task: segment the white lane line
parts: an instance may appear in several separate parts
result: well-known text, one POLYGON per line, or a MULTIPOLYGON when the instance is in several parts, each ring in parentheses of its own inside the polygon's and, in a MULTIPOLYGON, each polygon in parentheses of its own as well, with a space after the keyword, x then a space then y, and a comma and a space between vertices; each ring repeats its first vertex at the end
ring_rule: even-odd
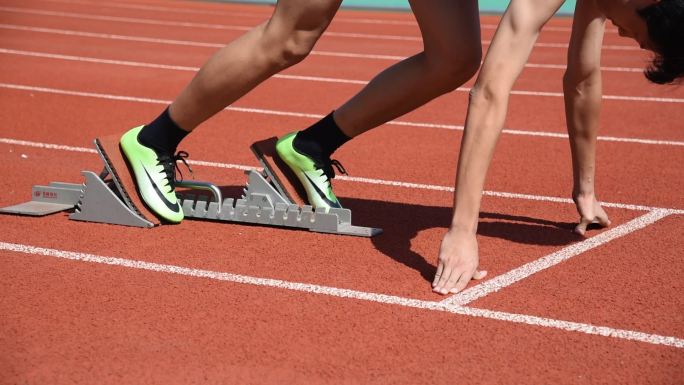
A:
MULTIPOLYGON (((627 96, 615 95, 602 95, 602 99, 607 100, 635 101, 642 102, 672 103, 684 103, 684 98, 674 98, 652 97, 627 96)), ((532 91, 514 90, 510 93, 514 95, 535 96, 564 97, 563 92, 548 92, 532 91)), ((461 88, 460 91, 469 91, 469 89, 461 88)))
MULTIPOLYGON (((358 177, 354 177, 339 175, 336 179, 349 182, 422 190, 426 190, 453 193, 454 187, 425 184, 358 177)), ((47 143, 37 142, 0 137, 0 143, 21 146, 53 150, 58 150, 74 152, 92 153, 96 153, 95 149, 47 143)), ((485 190, 482 195, 502 198, 568 204, 574 204, 572 199, 548 196, 492 191, 485 190)), ((669 211, 672 215, 684 214, 684 209, 663 208, 640 205, 606 202, 600 202, 605 207, 615 208, 636 211, 642 211, 665 210, 669 211)), ((252 170, 260 170, 260 167, 209 161, 195 160, 188 160, 188 164, 216 168, 241 170, 245 171, 252 170)))
MULTIPOLYGON (((601 71, 608 72, 619 72, 640 73, 640 74, 644 72, 644 68, 638 67, 623 67, 605 66, 600 67, 601 71)), ((565 70, 568 66, 564 64, 547 64, 527 63, 524 67, 531 68, 548 69, 552 69, 565 70)))
MULTIPOLYGON (((78 91, 4 83, 0 83, 0 88, 12 89, 33 92, 95 98, 109 100, 168 105, 172 101, 166 100, 156 99, 78 91)), ((224 110, 240 112, 279 116, 285 116, 301 118, 320 119, 325 115, 306 113, 241 107, 229 106, 224 110)), ((684 146, 684 142, 680 141, 655 140, 649 139, 608 137, 604 136, 600 136, 596 139, 603 141, 644 144, 649 145, 684 146)), ((432 123, 399 121, 394 120, 386 123, 388 125, 455 130, 463 131, 463 126, 458 125, 436 124, 432 123)), ((505 129, 501 132, 505 134, 528 136, 567 139, 569 135, 560 133, 505 129)))
MULTIPOLYGON (((539 201, 559 203, 574 204, 573 200, 569 198, 551 197, 517 193, 497 192, 484 190, 483 195, 503 198, 527 200, 534 200, 539 201)), ((601 205, 605 207, 623 209, 635 211, 649 211, 663 208, 640 205, 628 204, 605 202, 601 202, 601 205)), ((664 209, 667 210, 674 210, 674 213, 679 214, 684 212, 683 210, 673 209, 664 209)), ((451 188, 451 192, 453 192, 454 188, 451 188)))
MULTIPOLYGON (((0 143, 20 146, 52 150, 87 153, 95 154, 98 152, 93 148, 87 148, 74 146, 37 142, 0 137, 0 143)), ((214 168, 232 169, 245 171, 254 170, 261 170, 261 167, 215 162, 210 161, 194 160, 186 160, 190 165, 195 165, 214 168)))
POLYGON ((452 306, 448 311, 455 313, 504 321, 564 330, 584 333, 588 334, 649 343, 657 345, 665 345, 680 348, 684 348, 684 339, 671 336, 665 336, 640 332, 581 323, 520 314, 510 313, 470 307, 466 307, 452 306))
POLYGON ((195 72, 199 70, 199 67, 171 65, 122 60, 117 60, 89 57, 41 52, 0 48, 0 53, 5 54, 52 59, 61 60, 81 62, 101 64, 107 64, 125 66, 145 68, 161 69, 181 71, 191 72, 195 72))
POLYGON ((8 138, 0 138, 0 143, 11 145, 44 149, 64 151, 73 152, 90 153, 94 154, 98 152, 93 148, 88 148, 65 145, 38 142, 30 141, 8 138))
POLYGON ((53 249, 4 242, 0 242, 0 249, 12 252, 58 258, 69 260, 115 266, 199 278, 295 291, 341 298, 347 298, 385 304, 436 311, 443 311, 463 315, 568 331, 635 341, 684 349, 684 339, 674 337, 613 328, 525 315, 458 306, 447 306, 438 302, 418 300, 414 299, 382 294, 303 283, 264 278, 164 264, 53 249))
MULTIPOLYGON (((0 24, 0 28, 14 30, 62 35, 115 40, 130 41, 149 43, 211 48, 220 48, 226 45, 223 43, 212 43, 192 41, 155 38, 136 36, 87 32, 70 30, 25 26, 12 24, 0 24)), ((399 61, 404 59, 408 56, 392 55, 368 54, 314 50, 309 55, 318 56, 323 56, 366 59, 370 60, 399 61)), ((615 67, 601 67, 607 71, 626 72, 643 72, 643 69, 637 68, 615 67)), ((549 64, 529 64, 528 67, 533 68, 557 68, 564 69, 566 66, 549 64)))
MULTIPOLYGON (((455 189, 450 186, 445 186, 415 183, 396 181, 392 181, 369 178, 340 175, 335 177, 335 179, 360 183, 380 185, 413 189, 437 191, 444 192, 453 193, 455 189)), ((527 194, 503 192, 484 190, 482 195, 487 196, 510 199, 514 199, 535 201, 568 204, 574 204, 573 200, 569 198, 565 198, 548 196, 543 196, 527 194)), ((636 211, 666 210, 673 214, 684 214, 684 209, 664 208, 641 205, 607 202, 601 202, 602 207, 615 208, 636 211)))
MULTIPOLYGON (((272 13, 272 9, 264 7, 267 12, 245 12, 213 10, 191 9, 174 8, 158 6, 153 6, 133 4, 124 4, 104 2, 93 2, 70 0, 44 0, 47 1, 61 3, 104 6, 106 7, 139 10, 168 12, 173 13, 190 14, 209 15, 216 16, 221 15, 233 17, 248 17, 259 18, 264 20, 269 18, 272 13)), ((392 20, 359 18, 351 18, 335 17, 334 21, 339 22, 361 24, 399 25, 417 27, 416 21, 410 20, 392 20)), ((571 29, 564 27, 557 27, 564 29, 558 30, 562 32, 569 32, 571 29)), ((494 28, 497 26, 489 24, 486 28, 494 28)))
MULTIPOLYGON (((0 48, 0 53, 4 54, 15 55, 81 62, 100 64, 105 64, 144 68, 160 69, 169 70, 191 72, 197 72, 201 67, 162 64, 132 61, 107 59, 91 57, 59 54, 33 51, 19 50, 4 48, 0 48)), ((275 74, 274 78, 332 83, 337 83, 361 85, 367 84, 369 80, 361 80, 337 78, 296 75, 275 74)), ((643 69, 638 68, 606 67, 601 68, 605 71, 630 72, 635 72, 642 73, 643 69)), ((524 66, 532 68, 542 68, 565 69, 565 65, 545 65, 529 63, 524 66)), ((459 87, 458 91, 469 91, 469 89, 459 87)), ((562 94, 555 94, 553 95, 538 95, 541 96, 562 96, 562 94)), ((530 93, 532 91, 514 91, 530 93)), ((613 97, 607 96, 606 100, 613 97)))
MULTIPOLYGON (((47 16, 70 18, 85 20, 92 20, 153 25, 187 28, 201 28, 219 30, 247 31, 253 28, 253 25, 247 26, 239 26, 218 24, 166 21, 154 19, 110 16, 90 14, 41 10, 36 9, 0 6, 0 11, 5 12, 40 15, 47 16)), ((410 36, 381 34, 353 33, 326 31, 324 36, 339 37, 357 39, 386 40, 391 41, 409 41, 422 42, 422 37, 418 36, 410 36)), ((606 50, 619 50, 638 51, 640 47, 621 45, 603 45, 602 48, 606 50)), ((535 47, 567 49, 568 43, 552 43, 536 42, 535 47)), ((482 40, 481 43, 487 45, 492 42, 489 40, 482 40)))
POLYGON ((553 253, 528 263, 499 276, 470 288, 453 296, 441 301, 442 304, 462 306, 512 285, 532 275, 552 267, 590 250, 644 228, 674 213, 669 210, 654 210, 630 221, 612 228, 586 240, 573 244, 553 253))
POLYGON ((246 31, 250 30, 253 26, 237 26, 189 22, 167 21, 154 19, 150 19, 126 17, 111 16, 92 14, 75 13, 71 12, 49 11, 36 9, 0 6, 0 12, 27 14, 46 16, 50 16, 88 20, 107 21, 140 24, 179 27, 203 28, 208 29, 229 30, 246 31))
MULTIPOLYGON (((634 143, 655 145, 684 146, 684 142, 680 141, 661 140, 634 138, 628 138, 608 136, 598 136, 596 140, 600 141, 613 142, 634 143)), ((514 135, 547 137, 554 138, 567 139, 569 138, 568 134, 563 133, 545 132, 521 130, 509 129, 505 129, 501 132, 508 134, 514 135)), ((463 130, 463 126, 456 126, 450 129, 463 130)), ((448 127, 438 127, 447 129, 448 127)))
MULTIPOLYGON (((0 28, 5 29, 41 33, 102 39, 140 42, 147 43, 209 48, 221 48, 225 46, 225 43, 213 43, 183 40, 155 38, 136 36, 113 34, 98 33, 59 29, 51 28, 35 27, 20 25, 0 23, 0 28)), ((340 52, 321 51, 312 50, 309 55, 354 58, 395 61, 406 59, 406 56, 363 54, 340 52)))
MULTIPOLYGON (((39 15, 79 19, 84 20, 92 20, 139 24, 165 26, 193 28, 201 28, 219 30, 247 31, 253 28, 255 25, 243 26, 188 22, 168 21, 153 19, 125 17, 111 16, 68 12, 52 11, 25 8, 9 7, 4 7, 0 6, 0 11, 16 13, 39 15)), ((379 34, 352 33, 326 31, 324 35, 328 36, 352 38, 360 38, 380 40, 414 41, 419 42, 423 39, 418 36, 406 36, 379 34)))
POLYGON ((263 170, 262 167, 251 166, 245 165, 232 164, 217 162, 197 160, 187 160, 188 164, 194 165, 215 168, 229 169, 233 169, 245 171, 256 170, 263 170))
MULTIPOLYGON (((155 38, 136 36, 113 34, 98 33, 59 29, 27 26, 11 24, 4 24, 0 23, 0 28, 4 29, 61 35, 125 41, 130 41, 148 43, 186 46, 208 48, 221 48, 226 45, 223 43, 212 43, 193 41, 155 38)), ((363 54, 340 52, 321 51, 313 50, 309 55, 320 56, 340 57, 396 61, 403 60, 407 56, 385 55, 363 54)))
MULTIPOLYGON (((201 28, 219 30, 225 30, 248 31, 255 26, 240 26, 216 24, 168 21, 152 19, 110 16, 67 12, 51 11, 25 8, 9 7, 0 7, 0 11, 27 14, 72 18, 84 20, 92 20, 153 25, 178 27, 201 28)), ((329 36, 352 38, 360 38, 380 40, 414 41, 419 42, 423 39, 418 36, 405 36, 376 34, 354 33, 349 33, 326 31, 324 35, 329 36)))
MULTIPOLYGON (((272 13, 270 9, 266 12, 262 13, 256 12, 241 12, 212 10, 184 9, 156 6, 125 4, 102 2, 93 2, 70 0, 43 0, 45 1, 61 3, 104 6, 114 8, 160 11, 172 13, 192 14, 213 15, 211 16, 222 15, 240 17, 253 17, 267 19, 272 13)), ((394 20, 380 19, 358 18, 348 18, 336 16, 333 22, 340 22, 358 24, 399 25, 417 27, 415 20, 394 20)), ((543 31, 564 32, 571 32, 571 27, 549 26, 545 26, 543 31)), ((480 28, 487 29, 496 29, 498 24, 490 24, 482 23, 480 28)), ((617 29, 611 28, 606 28, 606 32, 613 33, 617 33, 617 29)))
POLYGON ((189 46, 213 48, 220 48, 226 45, 225 44, 217 43, 211 43, 192 41, 154 38, 135 36, 130 36, 114 34, 95 33, 79 31, 27 26, 1 23, 0 28, 14 30, 44 33, 83 37, 140 42, 162 44, 189 46))

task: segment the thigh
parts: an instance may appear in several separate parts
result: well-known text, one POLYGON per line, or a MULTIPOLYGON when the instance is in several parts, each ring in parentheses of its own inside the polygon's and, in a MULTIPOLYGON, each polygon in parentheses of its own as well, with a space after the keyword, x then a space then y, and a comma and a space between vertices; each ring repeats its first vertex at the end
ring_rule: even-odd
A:
POLYGON ((472 49, 481 50, 479 9, 477 0, 409 0, 413 12, 419 25, 424 43, 426 54, 434 51, 452 53, 452 54, 467 53, 472 49))

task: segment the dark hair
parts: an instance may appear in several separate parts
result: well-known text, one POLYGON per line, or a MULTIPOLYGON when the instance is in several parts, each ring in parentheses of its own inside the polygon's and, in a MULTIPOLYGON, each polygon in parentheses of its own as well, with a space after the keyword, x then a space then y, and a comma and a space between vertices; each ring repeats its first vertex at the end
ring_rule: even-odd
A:
POLYGON ((677 83, 681 82, 684 75, 684 0, 662 0, 638 11, 639 15, 644 19, 647 25, 649 38, 653 45, 655 57, 650 65, 645 71, 646 78, 652 82, 660 84, 677 83))

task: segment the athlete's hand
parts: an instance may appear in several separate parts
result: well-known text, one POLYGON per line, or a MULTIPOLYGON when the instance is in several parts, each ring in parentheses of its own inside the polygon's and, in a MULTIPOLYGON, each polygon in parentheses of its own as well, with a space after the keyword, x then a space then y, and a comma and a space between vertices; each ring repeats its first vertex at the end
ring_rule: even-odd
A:
POLYGON ((573 194, 573 199, 576 205, 578 213, 580 214, 580 219, 579 223, 574 230, 576 234, 585 235, 587 228, 590 224, 595 223, 602 227, 608 227, 611 223, 606 213, 596 198, 594 194, 573 194))
POLYGON ((485 277, 487 272, 478 270, 479 257, 478 256, 478 246, 475 234, 470 233, 466 233, 451 229, 443 238, 440 248, 437 271, 432 284, 433 291, 445 295, 451 293, 457 293, 465 288, 471 279, 481 279, 485 277))

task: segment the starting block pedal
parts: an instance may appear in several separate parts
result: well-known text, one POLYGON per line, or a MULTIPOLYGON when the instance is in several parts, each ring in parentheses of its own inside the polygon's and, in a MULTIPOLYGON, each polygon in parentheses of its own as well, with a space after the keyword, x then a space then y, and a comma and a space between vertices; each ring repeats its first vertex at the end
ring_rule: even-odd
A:
MULTIPOLYGON (((305 204, 304 195, 296 183, 292 183, 293 177, 287 167, 280 167, 279 160, 275 153, 276 137, 253 144, 251 148, 263 167, 263 173, 255 169, 246 172, 248 180, 240 199, 229 198, 223 199, 220 189, 211 183, 194 181, 180 181, 176 183, 178 197, 186 219, 195 219, 298 228, 316 232, 367 237, 371 237, 382 233, 382 229, 356 226, 351 224, 351 210, 344 209, 317 210, 305 204)), ((149 228, 160 224, 159 219, 150 212, 140 199, 118 145, 118 137, 95 139, 95 147, 104 164, 104 169, 100 174, 90 171, 82 171, 84 184, 53 182, 46 186, 33 186, 32 201, 0 209, 0 213, 38 216, 42 216, 71 209, 75 210, 68 217, 73 220, 149 228)))

